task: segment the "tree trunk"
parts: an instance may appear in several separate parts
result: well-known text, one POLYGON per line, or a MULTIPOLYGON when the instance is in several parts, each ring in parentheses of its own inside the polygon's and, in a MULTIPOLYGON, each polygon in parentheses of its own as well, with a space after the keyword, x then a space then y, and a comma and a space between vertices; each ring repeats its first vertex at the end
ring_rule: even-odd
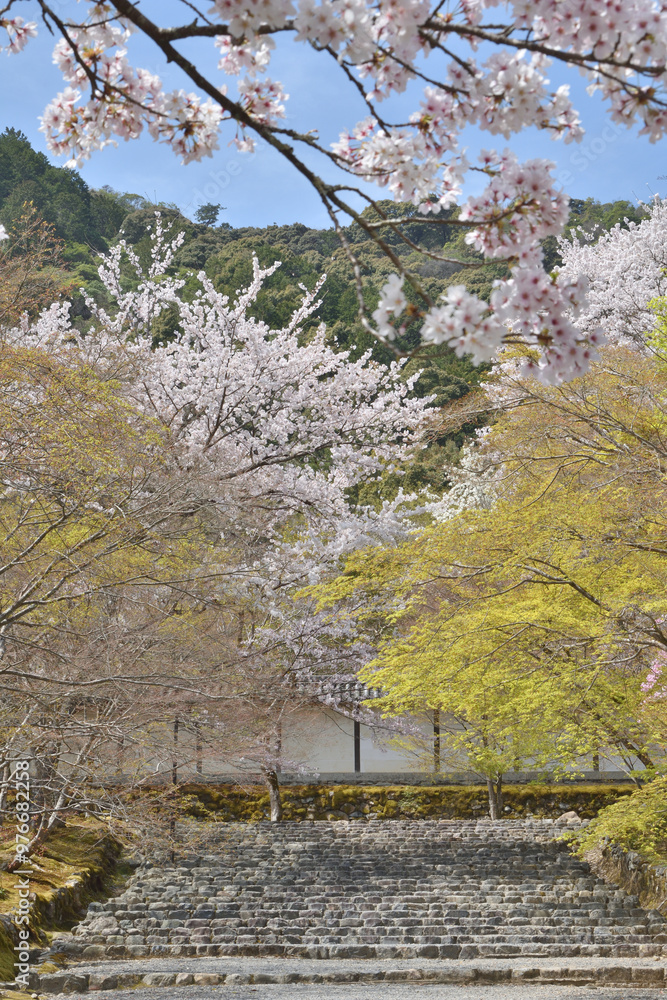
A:
POLYGON ((0 823, 4 822, 4 815, 11 774, 10 764, 6 761, 2 766, 1 774, 2 776, 0 784, 0 823))
POLYGON ((39 826, 37 831, 27 845, 24 852, 8 863, 6 870, 11 873, 29 860, 36 851, 46 840, 53 827, 60 819, 60 815, 67 803, 67 785, 63 784, 55 804, 48 812, 45 808, 41 813, 39 826))
POLYGON ((199 722, 194 722, 195 738, 196 774, 203 774, 203 747, 201 731, 201 726, 199 722))
MULTIPOLYGON (((11 873, 25 863, 43 843, 56 823, 60 822, 70 799, 70 781, 63 776, 59 789, 55 783, 49 786, 48 775, 49 767, 42 758, 35 755, 33 759, 33 768, 36 773, 45 776, 44 784, 36 783, 34 787, 39 808, 36 812, 39 817, 39 827, 21 855, 17 855, 7 866, 7 871, 11 873)), ((71 762, 71 774, 75 775, 77 770, 87 758, 94 741, 93 736, 80 750, 75 761, 71 762)), ((51 766, 57 780, 57 769, 51 766)))
POLYGON ((177 754, 179 738, 179 719, 175 718, 173 725, 173 747, 172 770, 172 784, 174 785, 178 784, 178 761, 177 754))
POLYGON ((501 818, 503 810, 502 775, 498 774, 495 781, 491 777, 487 778, 487 784, 489 804, 489 812, 491 820, 496 820, 501 818))
POLYGON ((269 793, 270 807, 270 818, 271 822, 280 822, 283 817, 283 812, 280 788, 278 776, 276 770, 265 770, 264 777, 269 793))

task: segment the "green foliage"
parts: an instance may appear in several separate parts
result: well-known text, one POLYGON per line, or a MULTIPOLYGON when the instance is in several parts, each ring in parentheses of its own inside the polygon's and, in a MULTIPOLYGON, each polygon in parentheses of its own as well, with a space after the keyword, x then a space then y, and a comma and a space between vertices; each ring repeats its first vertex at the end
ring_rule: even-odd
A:
POLYGON ((659 358, 664 362, 667 358, 667 298, 663 297, 658 297, 648 302, 649 309, 653 312, 656 318, 655 325, 652 331, 647 334, 647 342, 659 358))
POLYGON ((607 231, 617 225, 627 228, 626 222, 640 223, 645 217, 645 212, 642 207, 625 200, 619 200, 612 203, 601 203, 594 198, 590 197, 586 199, 572 199, 570 203, 570 225, 581 226, 586 232, 592 232, 597 228, 602 232, 607 231))
POLYGON ((490 778, 531 760, 531 767, 586 766, 586 756, 613 747, 618 756, 652 765, 653 746, 663 744, 666 723, 663 701, 646 699, 641 688, 652 655, 650 621, 663 615, 667 568, 665 564, 665 481, 655 457, 663 454, 667 366, 631 351, 609 349, 587 375, 552 390, 527 379, 521 386, 521 403, 500 415, 478 451, 504 463, 488 503, 428 528, 394 549, 377 548, 352 555, 342 577, 317 589, 322 603, 336 606, 335 614, 354 616, 360 627, 381 640, 377 658, 362 671, 362 679, 384 692, 377 705, 389 716, 435 709, 442 713, 441 743, 448 760, 490 778))
POLYGON ((667 778, 661 777, 603 809, 595 819, 576 838, 582 852, 598 847, 602 844, 610 842, 618 845, 626 850, 636 851, 648 860, 665 864, 667 860, 667 778))
POLYGON ((207 203, 198 208, 195 214, 195 218, 196 222, 207 227, 211 227, 215 225, 220 211, 223 207, 219 204, 207 203))
POLYGON ((14 942, 4 921, 0 921, 0 975, 5 982, 12 982, 16 973, 14 966, 15 959, 14 942))
POLYGON ((106 249, 107 241, 116 235, 121 215, 110 192, 93 193, 77 172, 50 166, 47 157, 33 150, 25 136, 17 130, 9 128, 0 136, 0 222, 8 227, 20 217, 26 203, 32 202, 43 218, 54 226, 56 235, 62 239, 87 245, 96 250, 106 249))

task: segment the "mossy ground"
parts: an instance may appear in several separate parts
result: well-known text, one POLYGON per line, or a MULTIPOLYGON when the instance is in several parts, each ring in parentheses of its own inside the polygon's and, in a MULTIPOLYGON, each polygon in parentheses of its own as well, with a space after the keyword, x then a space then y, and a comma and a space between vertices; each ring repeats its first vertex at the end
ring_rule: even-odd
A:
MULTIPOLYGON (((488 810, 487 790, 485 786, 340 786, 305 785, 283 787, 282 792, 284 819, 289 820, 335 819, 402 819, 477 818, 486 815, 488 810)), ((504 816, 508 818, 520 818, 530 814, 540 817, 554 817, 573 809, 583 818, 592 818, 601 809, 630 794, 632 786, 620 785, 584 784, 553 785, 532 783, 527 785, 506 787, 504 816)), ((248 788, 189 784, 182 787, 185 802, 184 811, 192 817, 228 821, 261 821, 269 818, 269 794, 260 786, 248 788)))
MULTIPOLYGON (((96 821, 77 819, 54 831, 32 859, 31 889, 39 899, 50 900, 55 892, 74 879, 79 879, 83 876, 102 876, 108 873, 108 856, 109 839, 104 827, 96 821)), ((0 912, 9 912, 18 902, 18 894, 15 888, 16 876, 0 869, 0 912)), ((0 863, 10 860, 14 855, 14 827, 0 827, 0 863)))
MULTIPOLYGON (((121 846, 113 841, 98 821, 74 819, 53 831, 48 839, 31 860, 30 888, 34 895, 31 907, 31 931, 35 942, 47 939, 50 931, 68 929, 81 914, 82 908, 92 899, 107 894, 106 888, 116 875, 115 861, 121 846), (72 890, 71 900, 62 892, 67 886, 72 890)), ((17 877, 0 868, 0 913, 10 917, 18 903, 17 877)), ((0 921, 0 980, 8 981, 13 979, 13 943, 4 925, 0 921)), ((9 861, 14 855, 14 828, 10 826, 0 827, 0 864, 9 861)))

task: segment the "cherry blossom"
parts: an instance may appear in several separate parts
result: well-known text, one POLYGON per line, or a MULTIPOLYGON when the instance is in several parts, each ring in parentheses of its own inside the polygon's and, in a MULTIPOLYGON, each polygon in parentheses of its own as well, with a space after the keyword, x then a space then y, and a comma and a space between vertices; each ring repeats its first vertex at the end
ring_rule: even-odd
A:
POLYGON ((34 22, 26 22, 22 17, 18 16, 13 18, 4 18, 0 17, 0 27, 4 28, 7 33, 9 40, 5 50, 10 53, 19 53, 25 46, 31 37, 37 36, 37 24, 34 22))
MULTIPOLYGON (((68 41, 62 40, 55 45, 54 60, 68 85, 48 106, 43 116, 41 128, 51 149, 57 153, 71 152, 68 165, 79 166, 94 150, 116 142, 116 136, 125 140, 137 138, 146 126, 154 139, 168 143, 185 163, 212 155, 218 144, 218 130, 223 117, 223 110, 210 100, 204 102, 195 94, 180 90, 165 93, 160 76, 141 68, 134 70, 127 58, 127 42, 133 31, 104 21, 70 31, 70 37, 77 49, 78 59, 68 41), (94 72, 109 98, 101 101, 97 93, 92 93, 89 100, 81 103, 83 94, 91 82, 87 72, 94 72)), ((91 15, 97 19, 103 12, 97 8, 91 15)))
POLYGON ((653 701, 663 699, 667 697, 667 688, 663 682, 664 676, 664 669, 667 664, 667 655, 661 652, 651 666, 645 680, 641 685, 641 689, 647 696, 647 700, 653 701))
POLYGON ((407 306, 407 300, 403 291, 403 279, 398 275, 391 275, 381 290, 379 303, 372 315, 382 335, 388 339, 394 339, 396 333, 390 321, 390 315, 399 316, 407 306))
MULTIPOLYGON (((420 440, 430 399, 411 399, 412 380, 401 377, 402 361, 386 367, 373 361, 369 352, 357 360, 328 347, 323 326, 303 338, 303 323, 317 310, 323 279, 308 291, 283 329, 273 330, 247 314, 266 280, 279 265, 262 269, 255 258, 252 283, 232 300, 216 291, 204 272, 198 274, 199 291, 191 298, 180 297, 185 281, 165 273, 183 239, 167 232, 158 214, 152 229, 150 263, 143 267, 134 250, 121 241, 100 261, 99 274, 114 306, 104 309, 88 298, 94 325, 82 336, 70 323, 68 303, 55 303, 32 322, 25 318, 18 328, 0 331, 5 340, 55 351, 61 362, 84 359, 103 377, 112 378, 140 410, 156 418, 168 435, 167 474, 191 486, 196 503, 211 509, 210 532, 221 540, 206 547, 206 599, 223 607, 230 594, 254 612, 259 623, 239 649, 240 667, 247 670, 256 691, 259 676, 278 661, 284 664, 302 699, 311 699, 371 724, 378 721, 345 693, 359 666, 374 653, 366 639, 357 635, 354 623, 322 614, 308 601, 297 601, 294 590, 338 570, 342 558, 356 548, 403 539, 421 509, 403 492, 377 509, 351 506, 349 488, 394 468, 420 440), (153 346, 154 320, 168 305, 177 309, 180 322, 171 343, 153 346), (123 277, 128 264, 137 278, 128 290, 123 277)), ((403 307, 400 289, 395 281, 395 308, 403 307)), ((294 701, 294 687, 284 693, 294 701)))
POLYGON ((490 427, 476 430, 475 437, 463 446, 459 464, 448 467, 447 476, 450 481, 450 488, 443 496, 432 501, 429 505, 429 512, 436 521, 443 522, 456 517, 465 510, 490 509, 497 500, 502 479, 502 456, 490 447, 488 439, 490 427))
POLYGON ((164 274, 183 238, 166 233, 159 216, 153 226, 151 264, 144 270, 133 250, 121 241, 102 261, 98 272, 115 306, 109 311, 87 298, 96 326, 83 337, 70 325, 67 304, 55 304, 32 322, 4 334, 25 344, 54 345, 83 354, 97 369, 124 376, 128 394, 141 409, 154 415, 169 433, 180 467, 206 476, 213 501, 222 505, 235 529, 246 532, 248 520, 261 522, 263 535, 272 541, 262 556, 263 568, 246 566, 243 573, 260 584, 267 572, 272 579, 314 579, 353 547, 397 538, 406 530, 410 499, 400 495, 379 510, 352 510, 346 495, 350 488, 395 467, 419 438, 429 400, 410 398, 413 379, 401 378, 402 360, 387 367, 374 362, 368 352, 355 361, 328 346, 322 325, 303 342, 302 324, 318 307, 322 281, 308 291, 283 330, 273 330, 247 315, 265 280, 279 265, 262 269, 255 258, 252 283, 232 302, 214 288, 204 271, 198 274, 199 290, 191 301, 180 296, 185 280, 164 274), (153 347, 153 325, 158 314, 171 305, 179 312, 179 325, 172 343, 153 347), (139 279, 136 287, 127 291, 120 273, 126 260, 139 279), (291 523, 288 542, 282 538, 291 523))
MULTIPOLYGON (((574 298, 583 310, 583 286, 570 269, 567 282, 540 278, 540 239, 561 232, 567 216, 567 198, 557 187, 550 161, 533 159, 521 164, 511 151, 490 150, 479 165, 467 161, 462 136, 470 125, 506 141, 531 126, 567 143, 581 140, 583 131, 566 85, 551 87, 548 68, 561 63, 584 75, 616 124, 639 128, 654 143, 667 130, 667 9, 664 0, 391 0, 216 0, 212 5, 182 0, 183 24, 160 23, 161 9, 150 14, 128 0, 62 0, 56 12, 46 0, 39 0, 44 23, 63 34, 53 53, 66 85, 45 110, 42 126, 50 148, 77 165, 108 143, 139 137, 144 129, 188 162, 212 155, 229 122, 230 138, 242 150, 253 150, 257 136, 283 154, 317 190, 337 228, 344 214, 353 219, 391 256, 382 234, 385 223, 399 231, 410 219, 371 221, 352 206, 361 184, 372 183, 437 223, 437 213, 458 203, 470 170, 481 170, 489 176, 484 192, 462 203, 457 223, 469 227, 471 243, 487 257, 506 259, 513 274, 494 292, 489 311, 467 298, 461 316, 477 318, 452 333, 451 342, 461 349, 466 341, 477 357, 490 357, 499 343, 499 323, 507 340, 522 338, 541 353, 537 368, 553 381, 583 370, 594 353, 599 334, 569 320, 574 298), (287 96, 279 82, 268 77, 274 51, 291 43, 309 45, 324 60, 337 60, 343 86, 355 88, 367 110, 330 145, 319 139, 319 121, 302 133, 285 125, 287 96), (132 62, 134 33, 141 33, 182 75, 188 86, 167 92, 158 73, 132 62), (219 78, 180 46, 186 40, 217 47, 219 78), (418 107, 393 121, 394 97, 410 86, 418 107), (327 180, 331 167, 339 167, 340 177, 327 180), (318 170, 315 155, 323 157, 327 170, 318 170)), ((443 305, 428 301, 423 335, 441 337, 459 317, 460 290, 454 289, 443 305)), ((17 15, 2 20, 12 52, 21 49, 36 29, 17 15)), ((390 340, 393 334, 386 309, 381 308, 376 335, 390 340)), ((418 274, 406 270, 401 277, 420 295, 418 274)), ((29 0, 9 0, 3 14, 22 8, 29 0)))
POLYGON ((588 284, 586 300, 576 319, 576 325, 582 335, 589 338, 601 327, 610 341, 642 347, 646 345, 647 333, 653 329, 656 317, 650 306, 652 300, 667 294, 667 203, 658 200, 646 208, 646 218, 640 223, 628 222, 625 227, 618 225, 605 234, 572 232, 572 239, 561 239, 560 246, 563 264, 558 277, 559 283, 574 282, 584 276, 588 284))

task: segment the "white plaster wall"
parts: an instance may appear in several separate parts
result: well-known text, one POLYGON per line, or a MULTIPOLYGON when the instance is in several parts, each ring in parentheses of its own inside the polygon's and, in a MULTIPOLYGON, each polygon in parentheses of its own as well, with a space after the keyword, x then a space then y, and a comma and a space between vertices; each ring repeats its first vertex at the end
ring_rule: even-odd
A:
MULTIPOLYGON (((283 770, 291 772, 302 768, 306 774, 354 772, 354 724, 352 720, 330 709, 305 710, 290 716, 289 724, 284 724, 282 732, 282 753, 284 761, 283 770)), ((380 773, 387 772, 408 773, 415 770, 426 770, 430 767, 414 753, 394 747, 388 747, 381 731, 379 736, 369 727, 362 725, 360 729, 361 743, 361 773, 380 773)), ((244 770, 210 757, 204 761, 203 774, 240 774, 244 770)), ((425 729, 425 740, 432 738, 427 725, 425 729)), ((190 770, 185 768, 183 774, 190 770)))
MULTIPOLYGON (((302 771, 305 779, 328 773, 350 773, 354 771, 354 721, 328 708, 320 709, 314 708, 292 714, 283 727, 282 742, 284 764, 282 769, 286 772, 302 771)), ((390 734, 382 729, 381 722, 377 730, 362 725, 360 729, 361 741, 361 774, 428 772, 433 769, 433 730, 431 722, 426 719, 421 726, 423 737, 420 753, 389 744, 390 734)), ((252 765, 235 767, 210 755, 206 755, 203 764, 203 775, 240 775, 254 769, 252 765)), ((621 758, 600 754, 599 771, 618 774, 626 769, 621 758)), ((196 776, 194 753, 191 764, 184 764, 179 767, 179 777, 196 776)), ((441 772, 466 770, 463 759, 458 766, 453 762, 448 765, 443 761, 441 772)), ((159 769, 163 773, 171 771, 168 758, 159 769)), ((593 772, 592 759, 584 768, 593 772)), ((530 763, 526 761, 525 770, 530 770, 530 763)), ((634 767, 642 768, 637 760, 634 767)))
POLYGON ((309 773, 343 771, 354 771, 353 721, 329 709, 320 710, 314 709, 293 715, 290 719, 290 726, 283 728, 282 738, 284 758, 306 764, 309 773))
MULTIPOLYGON (((309 772, 354 772, 354 724, 352 720, 330 709, 319 710, 313 709, 292 717, 290 731, 283 731, 283 749, 285 757, 307 763, 309 772)), ((360 725, 360 759, 362 773, 400 772, 423 769, 414 754, 393 747, 389 749, 382 737, 378 739, 371 728, 360 725)))

